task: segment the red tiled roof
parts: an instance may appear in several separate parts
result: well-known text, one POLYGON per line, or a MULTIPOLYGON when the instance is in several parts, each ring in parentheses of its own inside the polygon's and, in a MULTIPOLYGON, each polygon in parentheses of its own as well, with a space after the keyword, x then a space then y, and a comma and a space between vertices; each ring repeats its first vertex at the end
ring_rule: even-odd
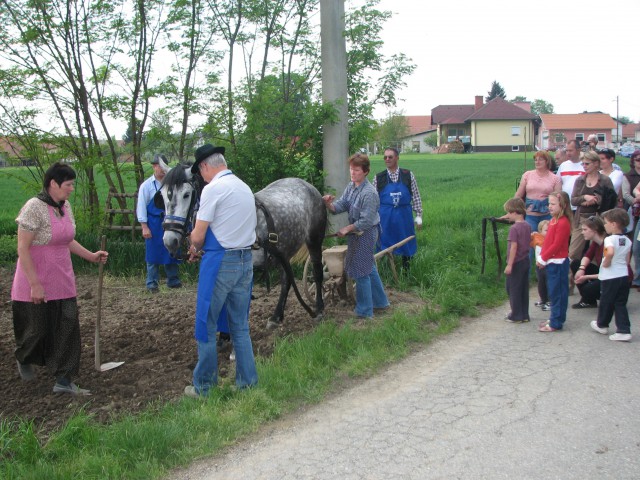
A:
POLYGON ((636 123, 631 123, 626 125, 622 125, 622 136, 628 138, 635 137, 635 132, 640 131, 640 124, 636 123))
POLYGON ((0 137, 0 152, 4 152, 10 157, 19 157, 23 149, 21 145, 16 141, 10 139, 6 137, 0 137))
POLYGON ((581 114, 541 114, 540 117, 544 126, 549 130, 561 130, 576 129, 593 130, 616 129, 616 123, 609 114, 597 113, 585 113, 581 114))
MULTIPOLYGON (((440 105, 432 109, 431 114, 433 124, 442 124, 445 120, 452 119, 465 119, 469 116, 474 113, 475 107, 474 105, 440 105)), ((465 123, 463 121, 455 123, 465 123)))
POLYGON ((533 120, 537 118, 537 116, 510 102, 500 97, 496 97, 484 105, 479 109, 465 119, 466 121, 481 120, 533 120))
POLYGON ((431 116, 422 115, 424 116, 405 116, 407 123, 409 131, 408 136, 412 136, 434 130, 436 130, 436 125, 432 125, 431 120, 431 116))

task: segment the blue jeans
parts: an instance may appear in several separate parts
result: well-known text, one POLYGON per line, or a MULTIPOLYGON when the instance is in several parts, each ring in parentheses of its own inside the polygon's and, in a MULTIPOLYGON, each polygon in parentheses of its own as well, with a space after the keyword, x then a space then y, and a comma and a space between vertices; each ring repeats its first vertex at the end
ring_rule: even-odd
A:
POLYGON ((257 384, 258 379, 252 345, 249 333, 249 323, 248 319, 253 277, 252 255, 250 249, 227 251, 223 257, 216 281, 207 321, 208 342, 198 341, 198 361, 193 373, 193 383, 197 392, 202 395, 206 395, 210 389, 217 384, 217 377, 218 367, 216 338, 217 322, 222 307, 226 304, 230 334, 236 354, 236 385, 240 388, 249 387, 257 384))
POLYGON ((373 317, 373 308, 383 308, 390 305, 376 267, 374 263, 372 272, 369 275, 355 279, 356 287, 356 305, 355 312, 357 316, 366 317, 373 317))
POLYGON ((636 287, 640 286, 640 242, 637 238, 640 231, 640 221, 638 221, 635 228, 633 235, 632 249, 635 266, 635 275, 632 284, 635 288, 636 287))
POLYGON ((551 304, 550 326, 555 329, 562 329, 563 325, 566 320, 566 315, 568 304, 568 276, 570 263, 569 259, 565 259, 562 264, 548 263, 545 268, 547 272, 547 282, 549 297, 551 304))
MULTIPOLYGON (((147 263, 147 272, 146 285, 147 289, 158 288, 159 282, 159 264, 155 264, 147 263)), ((182 285, 178 275, 178 263, 174 264, 167 264, 163 265, 166 274, 168 287, 172 287, 182 285)))

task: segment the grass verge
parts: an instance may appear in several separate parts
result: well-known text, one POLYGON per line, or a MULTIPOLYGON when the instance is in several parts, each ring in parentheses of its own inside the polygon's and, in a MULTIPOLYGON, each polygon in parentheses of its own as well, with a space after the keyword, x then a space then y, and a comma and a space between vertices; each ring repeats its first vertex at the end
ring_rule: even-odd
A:
MULTIPOLYGON (((495 306, 505 300, 504 284, 496 279, 495 250, 488 248, 487 275, 480 275, 481 251, 480 222, 483 217, 501 215, 503 202, 512 195, 523 164, 519 155, 481 155, 403 156, 400 164, 416 173, 425 205, 425 227, 418 234, 419 252, 413 260, 410 272, 402 278, 402 288, 414 291, 427 301, 428 306, 416 315, 400 311, 365 324, 353 323, 340 326, 328 320, 304 338, 282 338, 272 356, 258 361, 259 385, 250 391, 236 392, 226 382, 205 401, 184 399, 176 403, 152 405, 141 415, 120 418, 108 425, 95 424, 87 415, 77 415, 64 428, 44 440, 32 423, 16 420, 0 420, 0 478, 14 479, 123 478, 158 478, 172 468, 185 465, 197 458, 213 454, 259 428, 263 424, 303 405, 318 402, 344 379, 370 375, 388 363, 406 356, 411 349, 429 343, 435 336, 451 331, 463 315, 476 315, 480 306, 495 306)), ((373 162, 372 173, 382 169, 380 158, 373 162)), ((380 271, 387 283, 391 280, 384 264, 380 271)), ((498 232, 504 249, 506 228, 498 232)), ((135 252, 125 263, 134 262, 135 252)))

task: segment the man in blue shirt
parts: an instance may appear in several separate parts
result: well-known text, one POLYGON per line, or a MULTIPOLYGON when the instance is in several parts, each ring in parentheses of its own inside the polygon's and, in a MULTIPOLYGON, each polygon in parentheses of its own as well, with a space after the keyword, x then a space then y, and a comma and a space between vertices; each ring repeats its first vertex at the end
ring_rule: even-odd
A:
POLYGON ((142 235, 145 240, 147 271, 146 287, 150 293, 159 293, 159 266, 163 264, 167 278, 167 285, 170 289, 183 287, 178 275, 178 260, 171 257, 163 242, 163 232, 162 223, 165 212, 154 205, 154 195, 160 190, 162 182, 166 173, 160 164, 161 158, 166 166, 168 162, 165 156, 156 154, 151 161, 154 174, 141 184, 138 194, 136 214, 138 221, 142 227, 142 235))

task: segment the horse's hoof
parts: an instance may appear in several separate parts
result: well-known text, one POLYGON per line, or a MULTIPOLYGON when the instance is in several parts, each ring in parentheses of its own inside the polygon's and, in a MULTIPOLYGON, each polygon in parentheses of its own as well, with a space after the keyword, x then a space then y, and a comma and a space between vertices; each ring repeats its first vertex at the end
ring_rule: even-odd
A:
POLYGON ((269 320, 266 326, 267 330, 273 330, 281 326, 282 324, 282 322, 272 321, 274 320, 269 320))
POLYGON ((323 313, 321 313, 317 315, 312 319, 316 322, 319 322, 323 320, 324 316, 323 313))

